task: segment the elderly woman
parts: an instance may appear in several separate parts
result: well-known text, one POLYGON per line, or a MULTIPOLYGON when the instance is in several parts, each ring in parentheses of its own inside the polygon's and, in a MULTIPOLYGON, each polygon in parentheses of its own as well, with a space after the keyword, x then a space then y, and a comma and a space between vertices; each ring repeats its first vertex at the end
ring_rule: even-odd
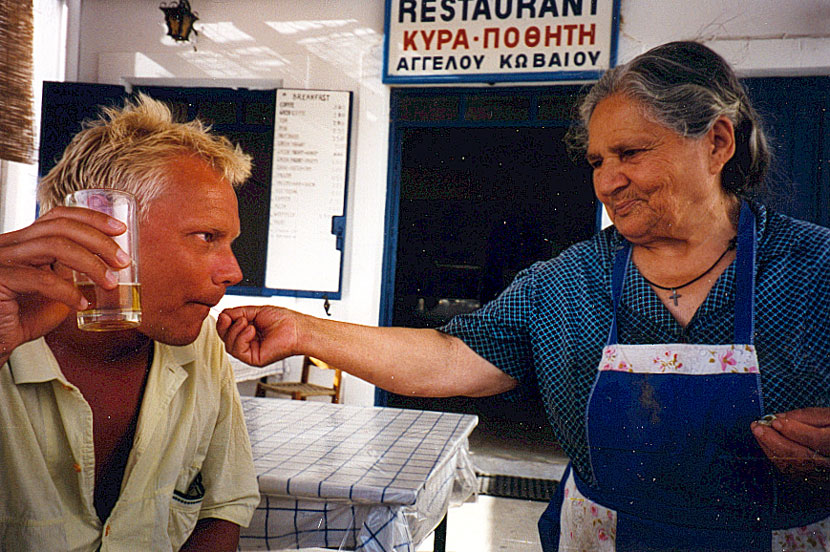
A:
POLYGON ((539 386, 555 433, 572 462, 539 526, 544 550, 759 550, 826 549, 830 544, 830 271, 830 231, 770 211, 743 198, 764 179, 770 157, 758 117, 730 67, 716 54, 698 43, 680 42, 660 46, 605 74, 581 104, 583 136, 597 194, 615 224, 598 235, 522 272, 501 296, 475 313, 458 316, 440 331, 365 327, 317 319, 273 307, 240 307, 221 314, 217 325, 229 351, 244 361, 261 365, 292 354, 313 354, 393 392, 437 396, 494 394, 522 386, 539 386))

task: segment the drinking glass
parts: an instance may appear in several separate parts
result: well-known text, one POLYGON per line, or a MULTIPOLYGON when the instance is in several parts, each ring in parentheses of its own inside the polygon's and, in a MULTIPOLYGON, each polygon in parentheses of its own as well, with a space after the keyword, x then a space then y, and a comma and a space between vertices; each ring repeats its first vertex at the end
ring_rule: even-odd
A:
POLYGON ((92 209, 106 214, 124 223, 128 229, 123 233, 113 237, 121 249, 131 257, 132 261, 130 265, 116 272, 118 279, 118 286, 111 290, 104 289, 93 283, 86 274, 74 271, 74 282, 89 303, 88 309, 77 312, 77 325, 81 330, 94 331, 112 331, 136 328, 141 323, 140 285, 138 275, 138 232, 136 199, 131 194, 119 190, 109 189, 87 189, 74 192, 65 198, 65 205, 92 209))

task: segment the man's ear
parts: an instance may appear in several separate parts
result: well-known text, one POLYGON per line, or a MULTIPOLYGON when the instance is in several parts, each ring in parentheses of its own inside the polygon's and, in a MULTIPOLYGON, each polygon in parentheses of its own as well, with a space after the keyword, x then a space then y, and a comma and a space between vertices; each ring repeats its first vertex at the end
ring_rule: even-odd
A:
POLYGON ((730 119, 724 116, 720 116, 716 121, 706 136, 710 146, 709 152, 710 156, 710 169, 714 175, 720 172, 724 165, 734 156, 735 150, 735 142, 734 127, 730 119))

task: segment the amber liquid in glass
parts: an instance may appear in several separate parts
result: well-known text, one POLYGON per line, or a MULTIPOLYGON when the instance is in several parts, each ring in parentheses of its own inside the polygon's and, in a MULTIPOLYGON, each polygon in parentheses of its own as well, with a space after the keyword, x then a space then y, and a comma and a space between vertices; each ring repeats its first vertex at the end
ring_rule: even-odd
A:
POLYGON ((80 329, 88 331, 111 331, 131 329, 137 327, 141 321, 140 292, 140 284, 128 283, 121 283, 115 289, 107 290, 99 287, 92 283, 78 283, 77 286, 89 303, 88 309, 77 312, 77 324, 80 329))

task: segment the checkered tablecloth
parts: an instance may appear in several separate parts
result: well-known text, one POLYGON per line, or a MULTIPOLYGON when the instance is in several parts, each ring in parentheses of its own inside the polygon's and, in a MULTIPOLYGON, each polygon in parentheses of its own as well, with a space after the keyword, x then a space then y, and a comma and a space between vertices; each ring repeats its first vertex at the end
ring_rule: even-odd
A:
POLYGON ((425 411, 354 406, 280 399, 243 397, 242 402, 252 446, 262 499, 250 526, 242 531, 239 548, 243 550, 276 550, 321 547, 347 550, 411 552, 441 521, 451 501, 462 502, 476 491, 476 481, 466 440, 478 421, 476 416, 425 411))

